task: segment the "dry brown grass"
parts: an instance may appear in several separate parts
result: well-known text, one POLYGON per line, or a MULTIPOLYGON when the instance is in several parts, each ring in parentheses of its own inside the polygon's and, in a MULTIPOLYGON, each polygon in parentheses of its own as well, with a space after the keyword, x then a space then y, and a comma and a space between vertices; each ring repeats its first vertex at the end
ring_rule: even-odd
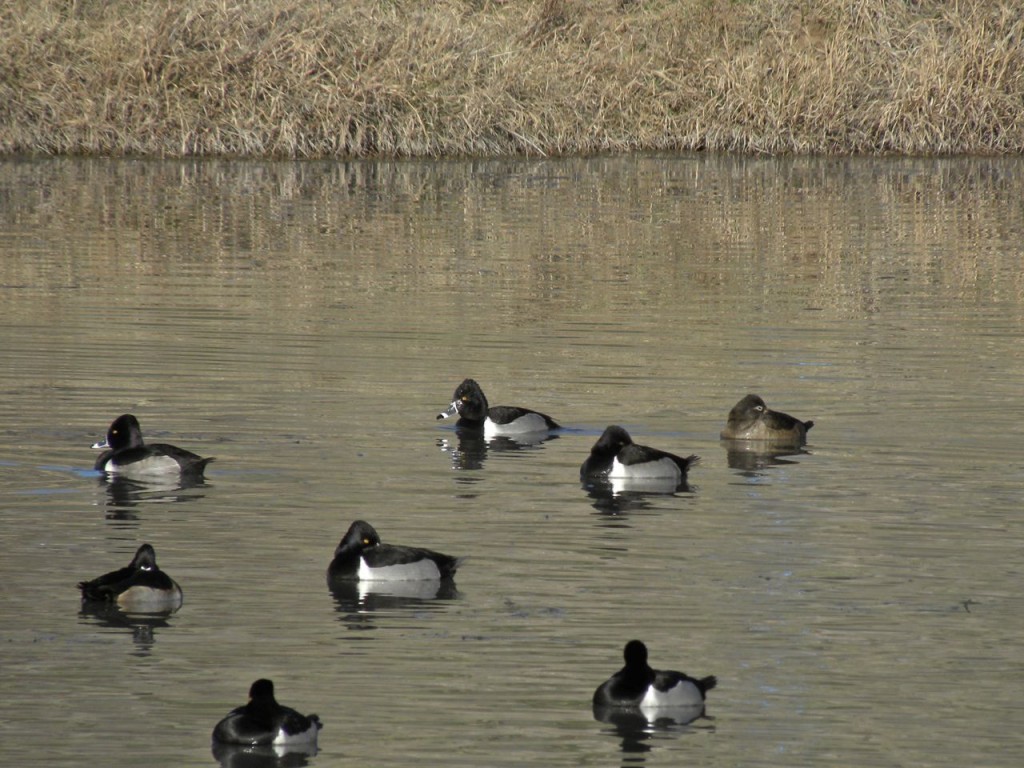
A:
POLYGON ((0 7, 0 152, 195 155, 327 156, 579 153, 641 149, 697 149, 777 153, 829 152, 998 153, 1024 150, 1024 17, 1015 1, 835 0, 784 2, 773 0, 440 0, 417 2, 406 0, 189 0, 141 4, 128 0, 15 0, 0 7))

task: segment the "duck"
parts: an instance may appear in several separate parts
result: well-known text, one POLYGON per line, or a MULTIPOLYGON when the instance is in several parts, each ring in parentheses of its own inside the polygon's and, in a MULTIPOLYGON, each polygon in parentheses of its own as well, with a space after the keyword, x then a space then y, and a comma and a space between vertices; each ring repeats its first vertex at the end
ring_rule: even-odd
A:
POLYGON ((216 724, 212 736, 214 743, 255 746, 278 745, 315 745, 322 724, 317 714, 303 715, 293 709, 279 704, 275 699, 273 681, 262 678, 252 683, 247 704, 234 709, 216 724))
POLYGON ((423 548, 382 543, 378 533, 367 521, 356 520, 351 525, 337 547, 328 569, 329 580, 378 581, 409 581, 451 579, 455 574, 461 559, 423 548))
POLYGON ((113 421, 108 429, 105 443, 95 443, 94 448, 107 449, 96 459, 94 470, 125 477, 141 479, 172 474, 201 476, 207 464, 215 459, 201 457, 196 454, 169 444, 144 444, 139 420, 133 414, 123 414, 113 421))
POLYGON ((643 641, 635 639, 626 643, 623 653, 625 666, 600 685, 593 694, 593 708, 625 708, 646 710, 669 708, 682 708, 703 709, 707 692, 716 687, 718 679, 713 675, 700 678, 695 678, 679 671, 651 669, 648 662, 648 649, 643 641))
POLYGON ((466 378, 455 390, 453 399, 448 408, 437 415, 438 421, 458 413, 457 427, 483 431, 486 437, 505 435, 515 435, 542 432, 561 429, 560 425, 547 415, 533 410, 516 406, 490 406, 479 384, 473 378, 466 378))
POLYGON ((620 426, 609 425, 591 449, 590 454, 580 467, 581 480, 598 478, 648 480, 664 478, 682 482, 686 480, 688 469, 699 461, 699 457, 695 455, 683 457, 653 448, 634 443, 628 432, 620 426))
POLYGON ((173 611, 180 607, 183 601, 183 594, 179 585, 157 566, 155 551, 151 544, 145 543, 138 548, 129 565, 91 580, 79 582, 78 586, 81 591, 83 601, 113 603, 127 611, 140 612, 152 612, 173 611))
POLYGON ((814 420, 802 421, 786 413, 769 409, 762 398, 755 394, 747 394, 729 412, 725 429, 720 434, 721 439, 734 440, 769 441, 780 443, 802 444, 806 441, 807 433, 814 425, 814 420))

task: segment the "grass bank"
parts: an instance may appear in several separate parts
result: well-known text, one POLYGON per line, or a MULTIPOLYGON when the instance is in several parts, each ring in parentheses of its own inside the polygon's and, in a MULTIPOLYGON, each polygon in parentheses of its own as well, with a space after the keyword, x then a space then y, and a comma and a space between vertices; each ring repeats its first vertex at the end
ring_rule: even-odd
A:
POLYGON ((586 153, 629 150, 708 150, 769 153, 1003 153, 1024 151, 1024 17, 1016 0, 953 3, 928 0, 662 0, 186 0, 140 3, 133 0, 12 0, 0 6, 0 152, 179 155, 326 156, 416 156, 586 153))

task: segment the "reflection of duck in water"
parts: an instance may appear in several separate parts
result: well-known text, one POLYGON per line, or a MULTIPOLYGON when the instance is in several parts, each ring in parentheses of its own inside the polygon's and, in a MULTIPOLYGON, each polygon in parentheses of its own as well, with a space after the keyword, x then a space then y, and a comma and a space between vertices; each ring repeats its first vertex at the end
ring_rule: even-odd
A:
POLYGON ((684 458, 661 450, 634 443, 626 430, 619 426, 612 425, 607 427, 592 448, 590 454, 580 467, 581 481, 622 481, 622 490, 634 490, 643 491, 646 484, 654 492, 671 492, 685 485, 689 468, 699 461, 699 457, 692 455, 684 458))
POLYGON ((717 685, 716 676, 694 678, 675 670, 655 670, 648 665, 648 650, 641 640, 630 640, 624 648, 625 666, 597 688, 593 696, 595 718, 605 721, 616 722, 615 711, 642 716, 650 722, 666 717, 676 721, 689 722, 703 715, 706 693, 717 685))
POLYGON ((94 470, 139 479, 177 474, 202 475, 211 458, 203 458, 191 452, 172 445, 159 443, 149 444, 144 443, 139 422, 134 415, 125 414, 116 418, 109 428, 105 443, 98 443, 92 447, 107 449, 96 460, 94 470))
POLYGON ((370 612, 383 609, 399 609, 407 607, 417 607, 434 600, 450 600, 458 597, 459 593, 453 579, 406 581, 359 581, 340 579, 330 579, 329 588, 341 610, 352 612, 370 612))
POLYGON ((756 476, 763 470, 779 466, 799 463, 795 460, 786 457, 793 457, 809 453, 806 449, 800 446, 748 441, 738 441, 726 440, 721 442, 726 449, 728 466, 732 469, 740 470, 742 475, 751 476, 756 476))
POLYGON ((408 581, 449 579, 453 577, 460 563, 460 559, 423 548, 384 544, 373 527, 365 521, 358 520, 353 522, 336 549, 328 570, 328 579, 333 580, 408 581))
POLYGON ((301 768, 310 765, 310 758, 317 754, 317 746, 308 744, 290 745, 269 745, 261 746, 230 744, 213 742, 211 752, 222 768, 301 768))
POLYGON ((339 621, 350 630, 372 630, 376 628, 378 619, 385 621, 401 617, 419 620, 436 611, 444 610, 447 601, 458 599, 459 593, 453 579, 410 581, 372 581, 336 580, 328 578, 328 588, 335 601, 339 621))
MULTIPOLYGON (((652 497, 663 494, 646 493, 637 491, 617 489, 611 482, 603 479, 583 481, 582 486, 590 500, 592 506, 598 514, 605 518, 627 517, 627 513, 651 509, 655 507, 655 503, 652 497)), ((674 486, 672 492, 679 489, 674 486)))
POLYGON ((194 500, 202 497, 204 492, 191 490, 204 487, 206 483, 202 476, 188 475, 174 475, 151 478, 145 481, 119 475, 106 475, 98 479, 98 487, 105 492, 107 506, 114 510, 109 516, 116 517, 128 517, 115 510, 130 510, 143 504, 158 503, 174 503, 194 500))
POLYGON ((590 496, 600 503, 617 500, 641 500, 645 497, 656 495, 669 495, 690 490, 690 486, 685 479, 678 480, 674 478, 613 478, 597 477, 581 479, 583 486, 590 496))
POLYGON ((127 612, 114 603, 90 601, 83 601, 79 616, 102 627, 130 630, 137 655, 148 656, 156 642, 156 630, 170 627, 171 623, 168 619, 175 611, 171 609, 161 611, 139 612, 127 612))
POLYGON ((258 679, 250 687, 248 703, 234 709, 215 726, 212 736, 214 743, 260 746, 273 745, 291 746, 316 745, 318 733, 323 726, 317 714, 303 715, 291 708, 279 704, 275 699, 273 682, 267 679, 258 679))
POLYGON ((456 428, 456 440, 441 439, 437 441, 437 445, 451 456, 453 468, 460 470, 477 470, 482 468, 490 452, 501 453, 511 459, 526 455, 537 450, 542 450, 542 443, 559 438, 558 434, 551 432, 534 432, 515 435, 498 435, 487 438, 482 431, 468 429, 456 428))
POLYGON ((177 610, 181 606, 183 598, 180 586, 157 566, 155 552, 152 546, 147 543, 140 546, 128 566, 108 573, 89 581, 80 582, 78 586, 85 601, 115 604, 125 611, 140 613, 154 613, 177 610))
POLYGON ((455 390, 453 400, 447 409, 436 416, 440 420, 456 414, 460 415, 456 426, 460 428, 482 430, 487 438, 499 435, 514 436, 560 429, 559 424, 545 414, 518 406, 499 406, 489 407, 488 402, 478 383, 472 379, 465 379, 455 390))
POLYGON ((786 445, 802 445, 806 440, 807 433, 814 425, 814 421, 802 421, 788 414, 769 409, 762 398, 754 394, 748 394, 743 398, 730 410, 725 429, 721 432, 720 437, 727 440, 760 441, 786 445))

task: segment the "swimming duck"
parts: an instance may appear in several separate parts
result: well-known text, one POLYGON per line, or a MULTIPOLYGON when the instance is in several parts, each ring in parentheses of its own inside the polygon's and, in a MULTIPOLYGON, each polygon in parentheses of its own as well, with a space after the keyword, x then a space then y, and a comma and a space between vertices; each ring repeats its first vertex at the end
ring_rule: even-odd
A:
POLYGON ((328 570, 328 577, 332 579, 386 581, 406 581, 447 579, 453 577, 461 559, 423 548, 397 545, 383 544, 375 529, 366 521, 358 520, 353 522, 336 549, 328 570))
POLYGON ((215 726, 212 736, 214 742, 254 746, 273 745, 315 745, 322 724, 317 714, 303 715, 291 708, 279 704, 275 699, 273 681, 266 679, 258 679, 250 687, 248 703, 234 709, 215 726))
POLYGON ((174 473, 195 476, 202 475, 206 466, 214 458, 203 458, 191 452, 172 445, 156 443, 144 444, 139 422, 133 414, 123 414, 113 421, 108 430, 105 443, 97 443, 93 448, 107 448, 97 459, 94 466, 95 470, 132 478, 142 479, 154 476, 164 476, 174 473))
POLYGON ((648 709, 671 708, 703 708, 707 692, 717 686, 716 676, 694 678, 677 671, 652 669, 648 663, 648 653, 646 645, 641 640, 631 640, 625 645, 624 654, 625 666, 597 688, 593 696, 594 708, 615 707, 648 709))
POLYGON ((157 566, 155 552, 151 544, 145 543, 140 546, 128 566, 78 584, 84 601, 113 603, 130 612, 158 612, 175 610, 181 606, 183 598, 180 586, 157 566))
POLYGON ((684 458, 658 449, 636 444, 625 429, 619 426, 612 425, 607 427, 592 448, 589 456, 581 466, 580 473, 583 480, 597 478, 646 480, 660 478, 666 478, 681 482, 685 480, 689 468, 699 461, 699 456, 693 455, 684 458))
POLYGON ((743 398, 730 410, 725 428, 720 435, 721 439, 770 441, 778 443, 785 442, 799 444, 805 442, 807 433, 814 425, 814 421, 802 421, 788 414, 769 409, 762 398, 754 394, 748 394, 743 398))
POLYGON ((540 432, 559 429, 560 425, 545 414, 525 408, 514 406, 499 406, 489 407, 488 402, 478 382, 468 377, 455 390, 453 400, 447 409, 437 415, 437 419, 444 419, 457 413, 460 417, 456 426, 469 429, 483 429, 485 436, 511 435, 540 432))

